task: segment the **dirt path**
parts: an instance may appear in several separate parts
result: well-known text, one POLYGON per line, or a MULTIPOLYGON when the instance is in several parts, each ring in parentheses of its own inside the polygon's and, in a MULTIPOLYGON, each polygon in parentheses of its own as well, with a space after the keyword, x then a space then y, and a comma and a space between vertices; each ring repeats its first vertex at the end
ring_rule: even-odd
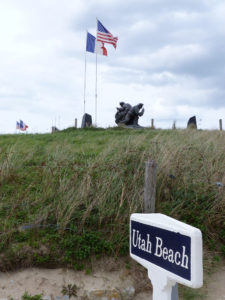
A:
MULTIPOLYGON (((133 276, 131 272, 124 268, 122 269, 110 271, 102 271, 104 270, 95 271, 88 275, 83 271, 74 271, 66 269, 45 269, 31 268, 29 269, 21 270, 16 272, 0 273, 0 299, 13 297, 15 299, 21 299, 21 297, 26 291, 33 295, 42 293, 47 296, 61 296, 61 293, 63 285, 74 284, 78 287, 78 296, 81 296, 94 290, 106 290, 119 289, 119 290, 130 287, 135 287, 136 293, 134 300, 151 300, 151 290, 147 286, 148 278, 144 283, 143 276, 147 277, 146 274, 137 274, 137 277, 133 276)), ((207 300, 225 300, 225 266, 223 266, 211 276, 207 286, 203 289, 207 291, 207 300)))
POLYGON ((208 296, 207 300, 225 300, 225 266, 221 266, 215 273, 213 273, 209 280, 207 287, 207 290, 208 296))
MULTIPOLYGON (((93 273, 90 275, 86 275, 84 271, 77 272, 66 269, 56 269, 52 270, 46 269, 31 268, 15 272, 0 273, 0 299, 13 297, 15 299, 20 299, 26 290, 28 293, 33 295, 42 293, 46 296, 62 296, 61 292, 63 285, 74 284, 78 287, 78 296, 81 296, 94 290, 107 290, 128 288, 134 286, 133 278, 127 274, 125 270, 120 271, 106 272, 102 271, 93 273)), ((135 299, 142 300, 146 299, 146 293, 142 293, 135 299)), ((151 299, 148 295, 149 300, 151 299)))

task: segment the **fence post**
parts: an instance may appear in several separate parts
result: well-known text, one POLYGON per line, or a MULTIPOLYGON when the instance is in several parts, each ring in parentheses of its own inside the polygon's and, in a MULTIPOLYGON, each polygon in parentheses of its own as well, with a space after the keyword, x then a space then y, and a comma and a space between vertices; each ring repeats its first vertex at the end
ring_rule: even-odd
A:
POLYGON ((174 121, 172 127, 173 130, 177 129, 176 128, 176 121, 174 121))
POLYGON ((154 129, 154 119, 151 119, 151 128, 154 129))
POLYGON ((77 128, 77 118, 75 118, 75 128, 77 128))
POLYGON ((219 125, 220 131, 224 130, 222 128, 222 119, 219 119, 219 125))
POLYGON ((155 203, 156 183, 156 163, 153 161, 146 161, 145 164, 145 175, 144 194, 144 212, 147 213, 154 213, 155 211, 155 203))

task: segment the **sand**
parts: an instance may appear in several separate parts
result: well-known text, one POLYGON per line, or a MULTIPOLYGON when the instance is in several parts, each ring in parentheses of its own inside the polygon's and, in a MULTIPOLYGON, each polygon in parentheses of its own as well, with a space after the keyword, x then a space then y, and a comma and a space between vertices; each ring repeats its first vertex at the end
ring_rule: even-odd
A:
POLYGON ((207 285, 208 298, 206 299, 213 300, 225 300, 225 266, 222 266, 209 278, 209 281, 207 285))
MULTIPOLYGON (((61 293, 63 285, 74 284, 78 287, 78 296, 84 295, 84 291, 89 292, 95 290, 104 290, 121 289, 133 286, 134 285, 133 278, 129 275, 127 276, 124 270, 109 272, 99 271, 101 272, 94 272, 88 275, 83 271, 74 271, 66 269, 47 269, 32 268, 14 272, 4 273, 0 273, 0 299, 10 297, 21 299, 20 298, 26 291, 32 295, 44 293, 43 295, 61 296, 61 293)), ((139 293, 139 296, 135 299, 144 300, 146 296, 146 292, 144 293, 139 293)), ((151 300, 151 292, 148 292, 148 299, 151 300)))
MULTIPOLYGON (((135 286, 137 279, 132 274, 132 272, 127 271, 125 268, 113 271, 94 270, 89 276, 83 271, 75 271, 61 268, 55 269, 50 269, 31 268, 12 272, 4 273, 0 273, 0 299, 12 297, 19 300, 26 291, 32 295, 44 293, 42 295, 62 296, 61 292, 63 285, 74 284, 78 287, 78 296, 84 295, 84 291, 89 292, 95 290, 103 290, 122 289, 128 287, 135 286)), ((207 295, 206 300, 225 300, 225 266, 223 266, 213 274, 212 274, 205 289, 207 295)), ((145 288, 144 284, 133 299, 138 300, 151 300, 151 290, 145 288)))

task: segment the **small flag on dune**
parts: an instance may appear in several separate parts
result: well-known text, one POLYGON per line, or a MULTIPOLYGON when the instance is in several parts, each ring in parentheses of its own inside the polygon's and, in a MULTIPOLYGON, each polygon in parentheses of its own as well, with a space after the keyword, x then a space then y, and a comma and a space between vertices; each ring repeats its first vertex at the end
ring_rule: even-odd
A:
POLYGON ((25 131, 26 131, 26 130, 28 127, 21 119, 20 122, 20 130, 25 131))
POLYGON ((102 55, 107 56, 107 50, 104 46, 104 43, 102 42, 98 42, 94 36, 88 32, 87 33, 87 38, 86 47, 86 51, 93 53, 101 54, 102 55))
POLYGON ((26 125, 21 119, 19 123, 17 120, 16 125, 16 129, 18 129, 22 131, 26 131, 27 127, 28 129, 28 125, 26 125))

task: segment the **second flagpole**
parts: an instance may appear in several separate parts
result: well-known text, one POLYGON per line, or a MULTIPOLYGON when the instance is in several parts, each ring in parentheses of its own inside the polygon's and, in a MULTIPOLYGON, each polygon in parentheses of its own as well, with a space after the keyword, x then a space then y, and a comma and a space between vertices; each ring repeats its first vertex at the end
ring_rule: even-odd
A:
POLYGON ((96 55, 96 76, 95 91, 95 125, 97 128, 97 82, 98 84, 97 77, 97 52, 96 55))
MULTIPOLYGON (((98 85, 97 76, 97 50, 96 52, 96 75, 95 90, 95 125, 97 128, 97 95, 98 97, 97 90, 97 83, 98 85)), ((98 29, 98 20, 96 16, 96 26, 97 24, 96 31, 96 42, 97 44, 98 29)))
POLYGON ((88 32, 86 30, 86 36, 85 51, 85 59, 84 74, 84 115, 86 112, 86 58, 87 54, 86 56, 87 50, 87 36, 88 32))

